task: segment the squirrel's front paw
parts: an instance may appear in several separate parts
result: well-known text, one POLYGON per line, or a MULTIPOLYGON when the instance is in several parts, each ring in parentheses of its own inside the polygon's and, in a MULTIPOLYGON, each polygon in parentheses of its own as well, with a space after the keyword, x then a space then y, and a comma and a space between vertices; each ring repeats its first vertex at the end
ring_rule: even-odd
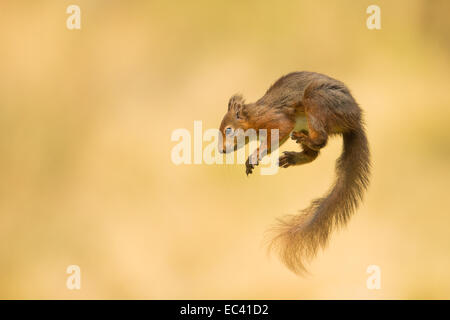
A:
POLYGON ((296 131, 292 132, 291 137, 291 139, 295 140, 298 143, 305 143, 309 138, 308 131, 306 130, 302 130, 300 131, 296 131))
POLYGON ((257 159, 252 161, 251 158, 250 156, 245 163, 246 167, 246 174, 247 176, 252 173, 254 168, 258 163, 257 159))
POLYGON ((246 174, 247 176, 252 173, 253 169, 254 169, 254 165, 250 164, 247 160, 246 165, 246 174))

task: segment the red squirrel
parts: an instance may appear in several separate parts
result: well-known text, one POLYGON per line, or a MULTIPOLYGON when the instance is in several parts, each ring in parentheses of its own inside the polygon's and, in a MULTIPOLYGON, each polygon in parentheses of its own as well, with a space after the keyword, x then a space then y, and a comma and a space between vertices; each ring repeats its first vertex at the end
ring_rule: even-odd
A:
POLYGON ((324 74, 303 71, 290 73, 277 80, 259 100, 253 103, 246 103, 241 95, 233 95, 229 101, 228 110, 219 127, 223 137, 219 150, 224 153, 238 148, 235 136, 240 132, 250 129, 267 129, 267 143, 262 143, 256 151, 246 160, 246 175, 251 174, 263 155, 271 152, 270 129, 279 129, 279 147, 290 137, 300 145, 302 152, 286 151, 279 158, 279 166, 283 168, 309 163, 316 159, 321 149, 325 147, 330 136, 343 135, 343 151, 336 163, 337 176, 333 185, 325 196, 315 200, 298 215, 291 215, 284 218, 272 229, 273 233, 269 248, 275 249, 286 266, 295 273, 302 274, 306 271, 304 262, 309 262, 317 253, 320 248, 325 249, 331 230, 345 225, 362 200, 369 183, 370 169, 370 153, 362 116, 362 111, 348 89, 343 83, 324 74), (230 139, 235 144, 230 146, 230 139))

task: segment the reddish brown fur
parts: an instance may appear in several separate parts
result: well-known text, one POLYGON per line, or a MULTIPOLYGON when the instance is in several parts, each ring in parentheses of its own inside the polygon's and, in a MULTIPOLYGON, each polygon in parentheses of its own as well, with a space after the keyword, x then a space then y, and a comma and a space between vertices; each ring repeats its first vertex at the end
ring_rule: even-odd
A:
MULTIPOLYGON (((300 273, 305 272, 304 262, 314 257, 319 249, 327 245, 329 235, 332 229, 344 225, 357 207, 369 182, 370 166, 370 153, 362 119, 361 110, 345 85, 341 82, 322 74, 311 72, 295 72, 282 77, 272 85, 263 97, 254 103, 246 104, 241 95, 235 95, 230 99, 228 111, 221 123, 220 129, 224 136, 227 129, 264 129, 279 129, 280 146, 292 133, 291 138, 298 142, 302 148, 302 152, 286 152, 279 158, 279 165, 284 168, 311 162, 318 156, 320 149, 326 145, 329 136, 341 134, 344 141, 343 152, 336 165, 337 177, 332 187, 325 197, 313 201, 311 205, 299 215, 288 216, 272 229, 273 234, 270 248, 277 250, 281 259, 293 272, 300 273), (293 131, 298 115, 305 115, 307 122, 308 130, 293 131)), ((246 173, 250 174, 259 159, 258 150, 247 159, 246 173), (256 162, 249 161, 252 157, 256 162)), ((269 143, 259 147, 269 152, 272 148, 269 143)), ((226 149, 224 144, 221 149, 226 149)))

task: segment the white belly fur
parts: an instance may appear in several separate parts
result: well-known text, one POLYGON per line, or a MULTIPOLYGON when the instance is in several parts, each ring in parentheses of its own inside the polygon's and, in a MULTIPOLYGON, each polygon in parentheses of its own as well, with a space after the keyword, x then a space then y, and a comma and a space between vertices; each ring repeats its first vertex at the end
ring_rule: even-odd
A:
POLYGON ((299 115, 296 117, 296 121, 295 126, 293 130, 294 131, 308 130, 307 120, 306 119, 305 115, 299 115))
POLYGON ((303 115, 299 115, 296 117, 296 121, 294 129, 291 132, 286 138, 281 141, 279 146, 280 146, 286 142, 290 137, 292 132, 296 131, 307 130, 308 130, 307 121, 305 116, 303 115))

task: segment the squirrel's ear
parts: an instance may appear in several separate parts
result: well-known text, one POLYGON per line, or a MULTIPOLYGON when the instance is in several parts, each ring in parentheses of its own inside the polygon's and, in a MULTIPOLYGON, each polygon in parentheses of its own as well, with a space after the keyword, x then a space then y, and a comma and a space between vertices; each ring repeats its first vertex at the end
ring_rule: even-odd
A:
POLYGON ((230 99, 228 105, 228 111, 232 110, 236 111, 236 112, 241 110, 243 107, 245 102, 242 95, 238 94, 234 94, 230 99))
POLYGON ((247 113, 246 107, 245 105, 241 105, 243 106, 238 110, 236 112, 236 118, 242 120, 248 119, 247 118, 248 114, 247 113))

